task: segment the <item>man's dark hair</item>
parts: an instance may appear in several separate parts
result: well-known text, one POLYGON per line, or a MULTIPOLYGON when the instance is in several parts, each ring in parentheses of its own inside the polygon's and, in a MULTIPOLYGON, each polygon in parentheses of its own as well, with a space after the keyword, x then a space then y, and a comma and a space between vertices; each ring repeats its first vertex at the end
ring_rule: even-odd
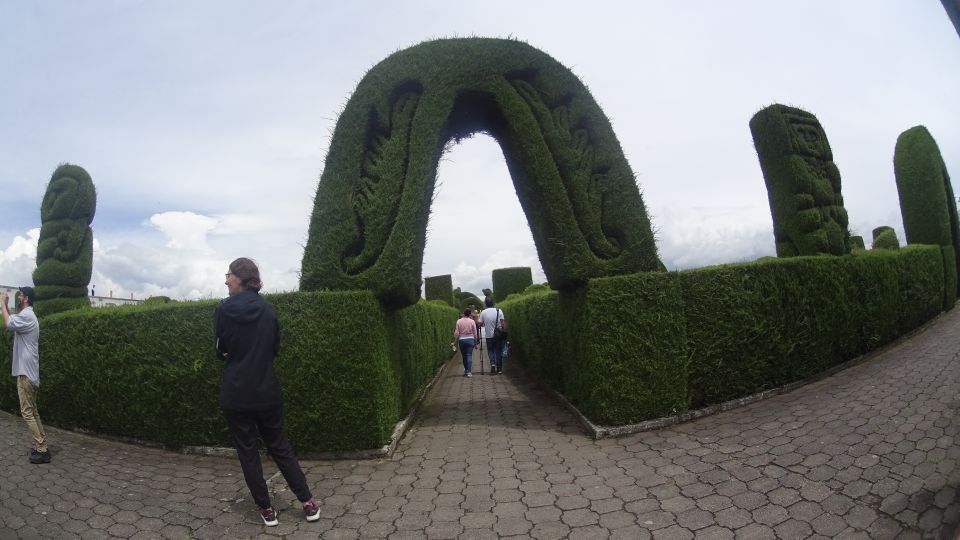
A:
POLYGON ((489 308, 494 306, 494 302, 493 298, 488 296, 484 299, 484 303, 487 308, 489 308))
POLYGON ((19 288, 21 294, 21 298, 27 298, 29 302, 29 306, 33 306, 35 302, 35 292, 33 288, 28 286, 24 286, 19 288))
POLYGON ((241 280, 241 287, 245 290, 251 290, 258 293, 262 287, 259 270, 255 262, 247 258, 242 257, 234 260, 229 266, 229 270, 241 280))

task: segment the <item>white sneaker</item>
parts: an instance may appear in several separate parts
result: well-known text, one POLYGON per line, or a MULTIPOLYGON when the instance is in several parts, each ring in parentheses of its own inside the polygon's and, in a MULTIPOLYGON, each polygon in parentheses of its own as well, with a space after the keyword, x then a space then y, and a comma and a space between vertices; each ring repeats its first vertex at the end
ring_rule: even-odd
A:
POLYGON ((279 524, 276 513, 272 507, 271 508, 261 509, 260 515, 265 525, 269 527, 276 526, 279 524))

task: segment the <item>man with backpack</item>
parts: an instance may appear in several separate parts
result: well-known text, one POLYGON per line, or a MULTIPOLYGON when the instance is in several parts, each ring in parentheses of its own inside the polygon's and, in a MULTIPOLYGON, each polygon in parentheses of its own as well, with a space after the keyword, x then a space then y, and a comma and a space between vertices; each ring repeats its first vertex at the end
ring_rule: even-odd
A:
POLYGON ((506 329, 506 320, 502 310, 495 307, 495 303, 491 296, 487 296, 484 301, 486 307, 480 314, 480 321, 482 324, 487 347, 487 352, 491 365, 491 374, 502 374, 503 353, 504 337, 506 329))

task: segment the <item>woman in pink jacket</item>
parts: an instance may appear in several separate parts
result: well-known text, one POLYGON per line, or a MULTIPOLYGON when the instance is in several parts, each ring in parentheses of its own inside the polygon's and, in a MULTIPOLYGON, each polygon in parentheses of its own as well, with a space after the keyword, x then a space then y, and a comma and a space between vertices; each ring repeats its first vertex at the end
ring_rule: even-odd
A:
POLYGON ((454 334, 454 340, 459 340, 459 345, 464 367, 464 377, 472 377, 472 356, 473 350, 479 339, 476 323, 472 317, 473 310, 468 307, 464 311, 461 317, 457 321, 454 334))

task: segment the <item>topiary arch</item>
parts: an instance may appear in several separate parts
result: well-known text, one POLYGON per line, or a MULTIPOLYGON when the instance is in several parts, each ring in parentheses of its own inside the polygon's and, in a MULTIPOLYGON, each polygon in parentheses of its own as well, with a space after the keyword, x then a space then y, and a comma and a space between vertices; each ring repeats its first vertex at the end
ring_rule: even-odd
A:
MULTIPOLYGON (((438 162, 447 143, 481 131, 489 134, 500 143, 519 201, 527 218, 547 278, 554 289, 575 288, 590 278, 664 269, 658 257, 649 219, 633 174, 609 122, 584 85, 572 72, 538 49, 514 40, 472 38, 429 41, 393 54, 371 69, 360 83, 338 120, 317 192, 302 264, 301 290, 371 289, 386 306, 401 307, 415 303, 420 297, 421 270, 429 211, 434 189, 438 162)), ((486 202, 495 213, 497 201, 486 202)))

